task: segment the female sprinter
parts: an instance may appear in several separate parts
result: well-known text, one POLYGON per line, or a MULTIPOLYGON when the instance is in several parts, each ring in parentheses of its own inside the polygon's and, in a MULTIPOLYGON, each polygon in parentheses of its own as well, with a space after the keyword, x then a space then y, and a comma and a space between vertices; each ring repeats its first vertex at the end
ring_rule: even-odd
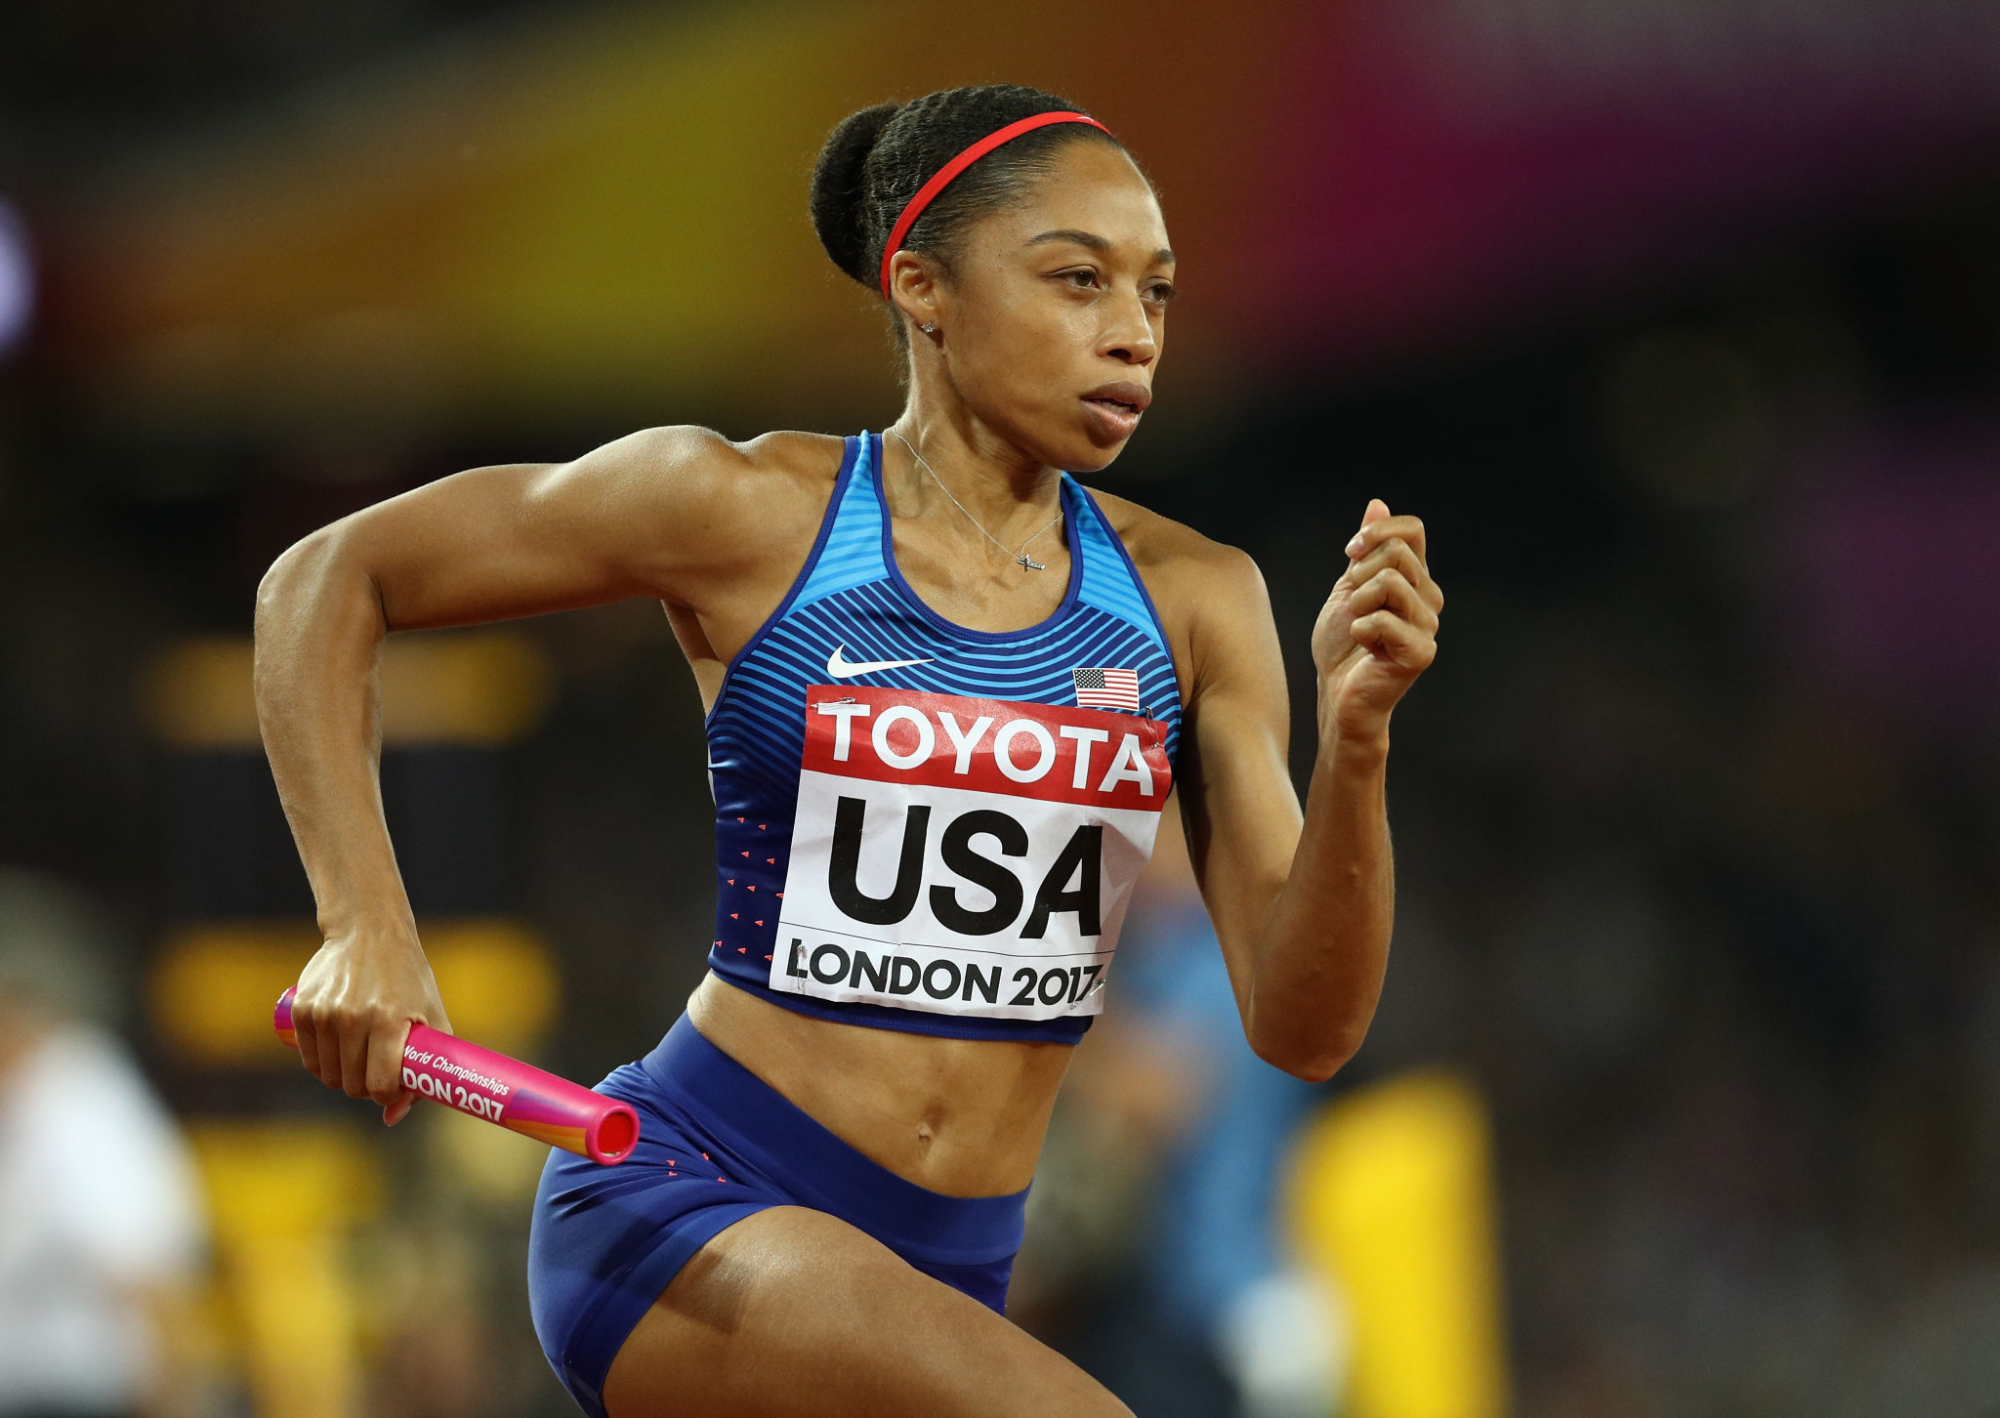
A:
POLYGON ((720 899, 709 972, 657 1049, 599 1085, 640 1110, 641 1148, 616 1169, 553 1153, 534 1211, 530 1266, 534 1319, 548 1358, 586 1412, 618 1418, 658 1415, 1111 1415, 1127 1410, 1087 1375, 1001 1318, 1027 1190, 1070 1049, 1100 1008, 1116 933, 1170 784, 1178 782, 1191 848, 1253 1049, 1277 1068, 1324 1080, 1358 1049, 1376 1003, 1391 933, 1392 875, 1383 783, 1391 709, 1432 658, 1441 597, 1426 569, 1423 526, 1372 503, 1312 635, 1319 685, 1316 761, 1303 814, 1287 772, 1287 697, 1271 613, 1251 559, 1069 476, 1109 466, 1152 401, 1175 265, 1155 193, 1114 136, 1054 95, 1000 85, 952 90, 853 114, 830 137, 813 178, 811 213, 834 263, 884 297, 907 358, 907 406, 885 435, 768 434, 742 445, 691 427, 645 430, 565 464, 475 468, 358 513, 302 541, 275 564, 259 593, 257 680, 267 750, 317 896, 325 943, 301 974, 293 1015, 306 1068, 400 1119, 399 1051, 412 1020, 448 1028, 385 831, 374 766, 373 665, 385 632, 496 620, 643 596, 660 598, 706 701, 720 899))

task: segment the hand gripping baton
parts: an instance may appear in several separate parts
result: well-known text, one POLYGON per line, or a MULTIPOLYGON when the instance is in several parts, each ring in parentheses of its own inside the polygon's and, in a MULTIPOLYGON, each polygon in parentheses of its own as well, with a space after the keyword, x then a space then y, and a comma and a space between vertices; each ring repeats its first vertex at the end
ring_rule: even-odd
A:
MULTIPOLYGON (((465 1113, 609 1166, 629 1157, 639 1137, 638 1117, 630 1104, 606 1096, 496 1052, 420 1024, 412 1024, 404 1051, 401 1083, 410 1090, 465 1113)), ((278 1001, 273 1014, 274 1029, 285 1044, 297 1048, 292 1018, 293 989, 287 989, 278 1001)))

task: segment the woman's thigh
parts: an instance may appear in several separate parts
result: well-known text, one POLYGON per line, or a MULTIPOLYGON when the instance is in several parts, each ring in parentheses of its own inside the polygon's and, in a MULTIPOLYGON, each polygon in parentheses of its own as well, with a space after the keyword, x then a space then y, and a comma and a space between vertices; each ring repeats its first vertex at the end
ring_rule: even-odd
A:
POLYGON ((795 1206, 763 1209, 719 1234, 689 1261, 635 1328, 611 1366, 601 1392, 610 1418, 806 1418, 1027 1418, 1132 1418, 1127 1408, 1076 1366, 980 1303, 913 1268, 872 1237, 825 1213, 795 1206))

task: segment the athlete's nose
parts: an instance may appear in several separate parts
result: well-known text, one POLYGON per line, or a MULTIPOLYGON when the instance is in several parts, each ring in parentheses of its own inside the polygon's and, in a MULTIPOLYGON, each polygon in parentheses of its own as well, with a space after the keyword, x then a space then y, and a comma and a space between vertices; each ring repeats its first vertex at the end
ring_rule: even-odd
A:
POLYGON ((1106 310, 1106 321, 1099 347, 1101 353, 1127 364, 1142 368, 1151 364, 1159 355, 1158 339, 1142 298, 1136 291, 1129 294, 1114 295, 1099 307, 1106 310))

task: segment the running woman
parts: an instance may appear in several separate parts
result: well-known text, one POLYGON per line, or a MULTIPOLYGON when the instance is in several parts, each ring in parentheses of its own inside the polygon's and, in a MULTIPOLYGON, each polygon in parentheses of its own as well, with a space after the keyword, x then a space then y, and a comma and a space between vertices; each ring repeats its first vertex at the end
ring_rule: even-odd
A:
POLYGON ((1114 1415, 1128 1412, 1105 1388, 1001 1317, 1027 1191, 1069 1051, 1101 1008, 1118 927, 1172 785, 1254 1051, 1300 1078, 1326 1079, 1360 1047, 1382 986, 1394 899, 1383 785, 1392 709, 1433 658, 1442 597, 1427 569, 1422 523, 1371 502, 1313 633, 1318 751, 1302 813, 1287 769, 1287 692, 1266 591, 1250 557, 1074 479, 1113 462, 1152 401, 1176 267, 1153 188, 1110 131, 1060 98, 1022 87, 956 88, 852 114, 830 135, 812 180, 814 225, 837 267, 883 297, 904 358, 908 403, 884 435, 768 434, 740 445, 698 428, 651 428, 564 464, 473 468, 358 513, 303 540, 274 565, 258 596, 257 692, 267 751, 317 897, 325 943, 301 974, 293 1016, 306 1069, 400 1120, 414 1099, 398 1085, 401 1045, 412 1021, 449 1028, 385 830, 376 773, 375 656, 386 632, 486 622, 643 596, 661 599, 706 702, 719 901, 708 973, 658 1047, 599 1085, 640 1110, 641 1147, 617 1169, 553 1152, 533 1212, 530 1271, 534 1320, 549 1361, 591 1415, 1114 1415))

